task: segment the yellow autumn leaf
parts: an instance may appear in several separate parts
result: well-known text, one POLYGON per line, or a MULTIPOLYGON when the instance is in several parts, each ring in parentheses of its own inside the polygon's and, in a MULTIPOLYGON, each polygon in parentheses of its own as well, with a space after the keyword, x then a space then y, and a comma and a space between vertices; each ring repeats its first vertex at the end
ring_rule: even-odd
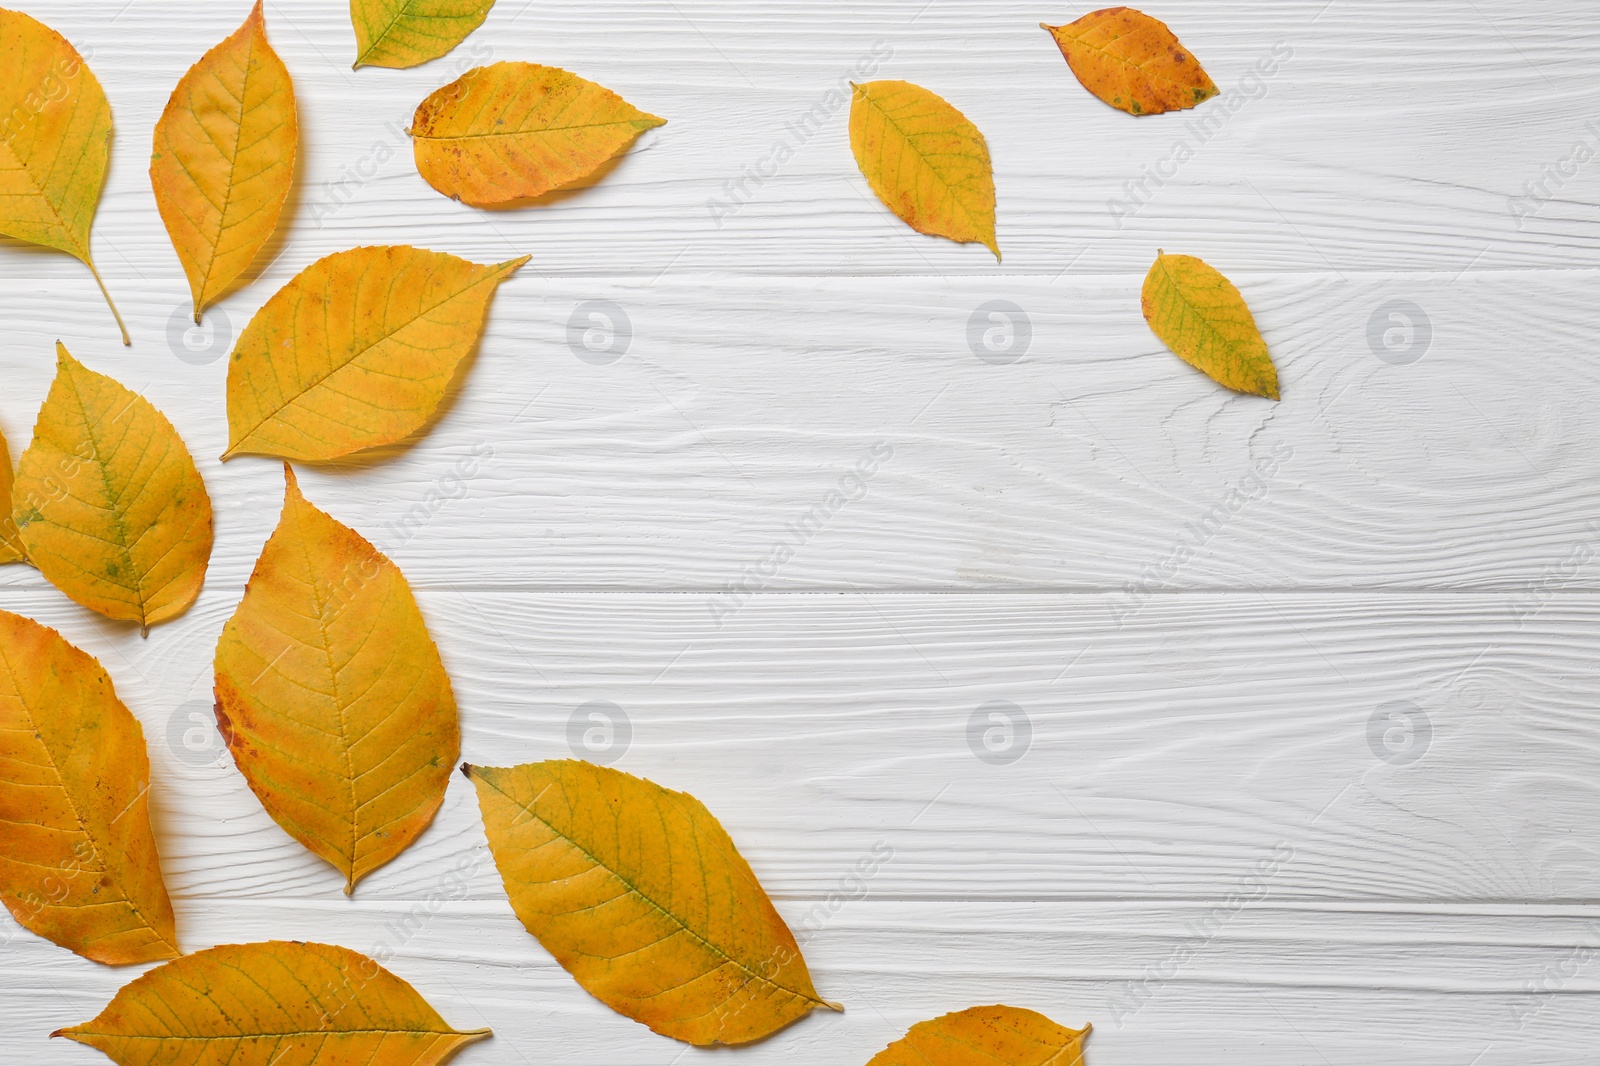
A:
POLYGON ((446 54, 484 21, 495 0, 350 0, 351 16, 357 39, 357 57, 353 67, 369 65, 393 68, 409 68, 446 54))
POLYGON ((473 206, 495 205, 535 197, 588 176, 625 149, 644 131, 663 125, 666 120, 640 111, 610 90, 561 69, 532 63, 507 61, 470 70, 458 80, 435 91, 418 106, 410 131, 418 173, 437 191, 473 206))
POLYGON ((315 943, 271 941, 215 947, 188 955, 151 970, 123 987, 94 1020, 52 1033, 98 1049, 122 1066, 438 1066, 462 1047, 492 1035, 489 1029, 455 1031, 411 986, 372 959, 345 948, 315 943))
POLYGON ((1083 1066, 1083 1043, 1093 1027, 1075 1031, 1059 1025, 1035 1011, 1006 1006, 973 1007, 914 1025, 906 1035, 872 1058, 866 1066, 1083 1066))
POLYGON ((357 533, 306 502, 286 463, 286 498, 279 526, 263 549, 237 611, 224 629, 215 654, 216 716, 236 764, 269 814, 289 835, 340 871, 350 894, 359 880, 398 855, 429 825, 442 802, 461 742, 451 684, 408 584, 397 567, 357 533))
POLYGON ((321 462, 401 440, 421 429, 433 415, 461 361, 470 353, 482 331, 490 299, 499 284, 527 260, 527 256, 492 266, 479 265, 450 255, 403 246, 361 247, 322 258, 300 273, 267 302, 243 331, 231 356, 226 390, 231 443, 223 459, 247 453, 321 462))
POLYGON ((204 308, 239 278, 272 235, 290 190, 298 137, 293 85, 288 70, 267 41, 261 0, 239 30, 208 52, 179 80, 155 129, 150 175, 160 213, 190 283, 196 323, 204 308))
POLYGON ((715 817, 695 798, 609 768, 568 760, 501 768, 462 766, 476 787, 490 847, 517 917, 579 984, 611 1008, 667 1036, 698 1045, 747 1043, 765 1037, 819 1007, 843 1009, 818 997, 794 937, 715 817))
POLYGON ((1131 7, 1112 7, 1093 12, 1066 26, 1040 26, 1050 32, 1073 72, 1083 86, 1107 104, 1136 116, 1192 107, 1218 94, 1218 89, 1200 65, 1164 23, 1131 7))
POLYGON ((0 8, 0 205, 0 234, 69 253, 89 267, 116 319, 124 345, 131 343, 126 330, 90 255, 90 230, 105 177, 112 124, 110 108, 101 86, 76 49, 58 33, 25 14, 0 8))
POLYGON ((878 81, 854 85, 850 117, 850 142, 857 164, 877 197, 916 231, 966 243, 983 243, 1000 259, 995 220, 996 196, 990 153, 982 133, 960 111, 929 90, 903 81, 878 81))
POLYGON ((0 895, 18 924, 86 958, 115 966, 177 957, 173 910, 164 884, 148 811, 149 764, 140 724, 117 697, 106 671, 89 655, 67 643, 54 629, 0 610, 0 826, 0 895))
POLYGON ((1225 276, 1195 257, 1162 253, 1149 271, 1142 290, 1142 311, 1152 330, 1177 355, 1224 386, 1237 391, 1279 399, 1278 376, 1264 340, 1239 290, 1225 276))
POLYGON ((83 367, 57 342, 57 374, 39 416, 31 443, 22 456, 12 493, 12 512, 30 562, 69 598, 112 619, 138 622, 144 629, 182 614, 195 599, 203 584, 213 540, 211 503, 193 460, 170 422, 148 401, 108 377, 83 367))
POLYGON ((0 564, 25 561, 25 553, 10 507, 14 474, 9 452, 4 436, 0 434, 0 564))

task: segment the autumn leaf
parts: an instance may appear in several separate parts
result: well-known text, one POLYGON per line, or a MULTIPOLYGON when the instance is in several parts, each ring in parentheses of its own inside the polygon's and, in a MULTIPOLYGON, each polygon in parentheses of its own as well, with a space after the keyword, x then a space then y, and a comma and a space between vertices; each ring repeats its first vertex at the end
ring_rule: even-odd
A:
POLYGON ((430 824, 441 803, 461 744, 453 689, 407 582, 396 566, 358 534, 305 501, 286 463, 286 497, 280 523, 261 554, 237 611, 224 628, 215 657, 217 719, 238 768, 273 819, 298 842, 340 870, 350 894, 358 881, 399 854, 430 824))
POLYGON ((1215 84, 1164 23, 1131 7, 1113 7, 1093 12, 1066 26, 1041 26, 1051 33, 1075 76, 1090 92, 1109 105, 1137 116, 1193 107, 1219 93, 1215 84))
POLYGON ((502 62, 474 69, 428 96, 417 108, 410 131, 418 173, 437 191, 473 206, 495 205, 535 197, 586 177, 629 146, 640 134, 667 121, 640 111, 608 89, 558 68, 523 62, 502 62))
POLYGON ((0 434, 0 564, 24 561, 26 556, 15 522, 10 511, 14 474, 9 452, 4 436, 0 434))
POLYGON ((353 67, 369 65, 393 68, 409 68, 446 54, 484 21, 495 0, 350 0, 351 16, 357 36, 357 58, 353 67))
POLYGON ((163 880, 148 811, 149 765, 141 726, 115 694, 110 678, 94 658, 66 642, 54 629, 0 610, 0 826, 0 895, 18 924, 86 958, 115 966, 177 957, 173 912, 163 880))
POLYGON ((212 545, 212 509, 206 489, 190 455, 170 422, 149 402, 108 377, 83 367, 57 342, 57 375, 39 415, 31 444, 22 455, 12 494, 13 512, 28 558, 55 587, 77 602, 112 619, 138 622, 144 629, 182 614, 195 599, 203 584, 212 545))
POLYGON ((150 175, 160 213, 187 275, 193 299, 195 321, 199 323, 202 309, 238 279, 272 235, 290 190, 298 136, 293 86, 288 70, 268 42, 260 0, 240 29, 207 53, 179 80, 155 129, 150 175))
POLYGON ((369 958, 345 948, 315 943, 273 941, 212 947, 157 967, 125 985, 94 1020, 52 1033, 98 1049, 121 1066, 351 1066, 435 1066, 448 1060, 459 1048, 492 1035, 489 1029, 455 1031, 410 985, 369 958))
POLYGON ((1219 272, 1195 257, 1161 253, 1148 273, 1142 291, 1142 312, 1156 335, 1181 358, 1231 390, 1279 399, 1278 376, 1265 342, 1239 290, 1219 272))
POLYGON ((974 1007, 914 1025, 905 1035, 870 1060, 867 1066, 1083 1066, 1083 1043, 1092 1027, 1070 1030, 1031 1010, 1005 1006, 974 1007))
POLYGON ((110 108, 101 86, 80 55, 60 34, 25 14, 0 8, 0 121, 0 234, 70 253, 89 268, 114 315, 125 345, 132 343, 90 255, 90 229, 105 177, 112 124, 110 108))
POLYGON ((877 197, 915 230, 964 243, 983 243, 1000 259, 995 220, 996 195, 990 156, 983 134, 957 109, 925 88, 902 81, 878 81, 854 85, 850 119, 850 142, 857 164, 877 197))
POLYGON ((721 825, 698 800, 622 772, 579 761, 552 761, 509 768, 462 766, 476 787, 491 850, 518 918, 580 985, 607 1005, 659 1033, 697 1045, 746 1043, 771 1034, 818 1007, 841 1008, 819 998, 794 938, 721 825))
POLYGON ((527 256, 489 267, 444 254, 402 246, 362 247, 325 257, 301 272, 263 306, 240 336, 231 357, 227 387, 230 445, 223 459, 247 453, 321 462, 401 440, 421 429, 435 412, 459 364, 477 344, 490 300, 498 284, 528 260, 527 256))

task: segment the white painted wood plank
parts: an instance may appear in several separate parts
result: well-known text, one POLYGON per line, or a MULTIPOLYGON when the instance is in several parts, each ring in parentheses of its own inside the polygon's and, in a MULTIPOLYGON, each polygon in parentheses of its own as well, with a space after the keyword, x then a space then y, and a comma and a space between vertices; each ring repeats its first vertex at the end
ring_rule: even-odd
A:
MULTIPOLYGON (((1463 277, 1239 275, 1282 371, 1283 403, 1229 394, 1164 350, 1138 313, 1138 279, 772 279, 573 281, 519 275, 502 288, 481 350, 440 422, 413 445, 303 474, 309 497, 365 532, 421 585, 715 589, 740 580, 779 589, 926 588, 1120 589, 1132 583, 1191 588, 1600 588, 1593 525, 1600 513, 1592 456, 1600 449, 1600 366, 1593 357, 1595 274, 1507 273, 1463 277), (1020 362, 986 362, 1008 338, 1006 316, 990 321, 979 309, 999 299, 1022 309, 1031 335, 1020 362), (584 335, 593 300, 615 304, 632 333, 584 335), (1407 366, 1383 361, 1397 350, 1422 355, 1407 366)), ((225 447, 226 332, 186 344, 188 292, 179 285, 137 289, 129 316, 139 343, 125 354, 48 281, 3 299, 19 308, 1 352, 0 426, 19 452, 53 375, 52 341, 61 334, 78 357, 142 390, 173 419, 197 456, 219 508, 218 580, 242 582, 280 508, 281 469, 268 459, 214 462, 225 447)), ((261 290, 223 301, 233 331, 242 328, 261 290)), ((0 590, 37 579, 0 569, 0 590)))
MULTIPOLYGON (((1039 595, 762 595, 715 626, 705 595, 510 594, 502 591, 425 591, 421 602, 458 691, 466 760, 495 766, 578 754, 698 795, 721 818, 777 895, 804 898, 831 892, 858 857, 883 843, 895 856, 876 876, 874 889, 895 897, 949 899, 1216 898, 1280 846, 1296 854, 1274 880, 1277 899, 1577 901, 1594 899, 1600 820, 1595 692, 1600 689, 1600 604, 1591 594, 1562 594, 1520 620, 1495 596, 1217 595, 1160 597, 1116 626, 1100 597, 1039 595)), ((170 886, 197 913, 216 897, 328 897, 341 889, 337 876, 274 826, 223 752, 210 720, 211 648, 239 593, 212 585, 195 611, 142 641, 46 594, 20 606, 102 659, 146 731, 156 769, 155 806, 170 886)), ((468 783, 456 777, 438 821, 410 851, 362 883, 361 899, 415 899, 484 841, 468 783)), ((475 899, 498 892, 486 866, 471 882, 475 899)))
MULTIPOLYGON (((763 1043, 730 1052, 687 1049, 609 1011, 580 989, 519 926, 505 901, 455 902, 443 888, 434 908, 352 902, 231 901, 215 905, 186 930, 186 945, 291 936, 393 954, 387 963, 459 1027, 493 1026, 495 1036, 460 1053, 460 1066, 568 1062, 608 1066, 665 1066, 735 1057, 741 1062, 861 1064, 918 1020, 1000 998, 1076 1026, 1091 1022, 1087 1061, 1096 1065, 1345 1066, 1402 1059, 1425 1066, 1568 1066, 1587 1061, 1600 1034, 1600 981, 1592 964, 1578 961, 1600 947, 1600 912, 1593 908, 1295 908, 1275 904, 1268 887, 1248 889, 1249 902, 1164 906, 1118 904, 910 903, 868 897, 844 903, 803 945, 819 990, 845 1003, 845 1014, 814 1014, 763 1043)), ((16 964, 0 969, 0 1039, 20 1059, 84 1066, 105 1061, 83 1046, 44 1039, 51 1030, 92 1017, 132 971, 96 967, 37 939, 20 937, 4 948, 16 964)), ((802 905, 779 902, 780 910, 798 924, 802 905)))

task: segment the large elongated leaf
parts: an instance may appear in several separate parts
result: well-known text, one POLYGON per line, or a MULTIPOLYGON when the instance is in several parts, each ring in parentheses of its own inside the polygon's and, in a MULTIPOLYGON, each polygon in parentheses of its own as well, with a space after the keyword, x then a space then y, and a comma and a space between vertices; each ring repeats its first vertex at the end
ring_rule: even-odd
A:
POLYGON ((495 0, 350 0, 350 11, 357 38, 356 68, 367 65, 395 68, 409 68, 446 54, 484 21, 495 0))
POLYGON ((60 34, 23 13, 0 8, 0 233, 69 253, 89 267, 115 317, 125 345, 131 341, 94 264, 90 252, 90 229, 105 178, 112 114, 101 86, 80 55, 60 34))
POLYGON ((0 565, 25 560, 25 552, 10 507, 14 474, 9 452, 4 436, 0 434, 0 565))
POLYGON ((149 762, 140 725, 116 696, 109 676, 92 657, 67 643, 55 630, 0 610, 0 895, 20 925, 91 960, 122 965, 176 957, 177 953, 173 912, 163 880, 148 813, 149 762))
POLYGON ((527 261, 528 256, 487 267, 449 255, 403 246, 361 247, 322 258, 300 273, 266 303, 242 333, 231 356, 227 388, 230 446, 224 458, 248 452, 302 460, 327 460, 401 440, 422 428, 436 410, 460 362, 470 353, 482 331, 488 304, 499 283, 527 261))
POLYGON ((1151 267, 1143 287, 1141 308, 1154 333, 1177 355, 1224 386, 1242 392, 1279 399, 1278 376, 1264 340, 1239 290, 1223 275, 1196 257, 1162 254, 1151 267))
POLYGON ((576 761, 553 761, 508 768, 462 766, 476 787, 492 852, 518 918, 585 989, 609 1006, 667 1036, 698 1045, 742 1043, 760 1039, 821 1006, 842 1009, 819 998, 794 938, 717 819, 697 799, 616 770, 576 761))
POLYGON ((212 506, 195 464, 171 423, 144 398, 78 363, 59 342, 57 375, 39 415, 32 442, 22 456, 12 495, 13 513, 28 556, 50 582, 75 601, 112 619, 138 622, 144 629, 182 614, 195 599, 203 583, 212 545, 212 506))
POLYGON ((219 946, 180 958, 150 971, 122 988, 94 1020, 52 1033, 99 1049, 121 1066, 438 1066, 463 1046, 492 1035, 488 1029, 456 1031, 407 983, 369 958, 344 948, 314 943, 272 941, 252 944, 219 946))
POLYGON ((906 1035, 872 1058, 867 1066, 1082 1066, 1084 1042, 1092 1027, 1074 1030, 1058 1025, 1042 1014, 1026 1009, 1004 1006, 974 1007, 914 1025, 906 1035))
POLYGON ((155 129, 150 175, 160 213, 189 280, 197 323, 203 308, 239 278, 272 235, 291 187, 298 136, 292 77, 267 40, 261 0, 257 3, 240 29, 209 51, 185 74, 174 90, 155 129))
POLYGON ((904 81, 878 81, 855 85, 850 116, 850 143, 858 165, 877 197, 915 230, 964 243, 983 243, 1001 258, 996 236, 994 180, 990 155, 983 135, 960 111, 929 90, 904 81))
POLYGON ((225 627, 216 651, 216 714, 234 760, 267 811, 286 832, 344 874, 348 894, 362 877, 395 857, 429 825, 441 803, 461 742, 451 685, 409 586, 397 567, 358 534, 306 502, 286 463, 286 497, 280 524, 262 552, 237 611, 225 627))
POLYGON ((1090 92, 1109 105, 1137 116, 1193 107, 1218 94, 1217 86, 1164 23, 1131 7, 1114 7, 1093 11, 1067 26, 1040 25, 1051 33, 1075 76, 1090 92))
POLYGON ((418 173, 437 191, 475 206, 499 204, 537 196, 590 175, 647 130, 664 124, 666 120, 640 111, 608 89, 558 68, 523 62, 502 62, 474 69, 428 96, 417 108, 410 131, 418 173))

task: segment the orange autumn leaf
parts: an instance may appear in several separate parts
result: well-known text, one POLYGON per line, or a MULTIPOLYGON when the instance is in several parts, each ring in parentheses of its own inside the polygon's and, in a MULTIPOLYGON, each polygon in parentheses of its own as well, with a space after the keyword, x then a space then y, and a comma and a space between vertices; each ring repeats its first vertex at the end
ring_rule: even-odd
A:
POLYGON ((25 14, 0 8, 0 159, 0 234, 66 252, 87 265, 116 319, 124 345, 132 342, 93 262, 90 251, 90 230, 106 174, 112 117, 103 89, 80 55, 60 34, 25 14))
POLYGON ((664 1035, 696 1045, 739 1044, 761 1039, 819 1007, 843 1009, 819 998, 795 940, 720 823, 697 799, 616 770, 570 759, 506 768, 462 766, 476 787, 491 850, 517 917, 579 984, 606 1005, 664 1035))
POLYGON ((203 583, 212 545, 212 507, 197 468, 173 426, 153 405, 112 379, 85 368, 57 343, 58 371, 38 418, 32 441, 22 456, 12 493, 12 512, 29 559, 51 583, 75 601, 110 618, 135 622, 145 629, 182 614, 196 598, 203 583))
POLYGON ((267 41, 261 0, 239 30, 208 52, 179 80, 155 129, 150 175, 159 211, 189 280, 197 323, 202 309, 238 279, 273 233, 290 190, 298 137, 293 85, 288 70, 267 41))
POLYGON ((398 855, 428 826, 442 802, 461 741, 451 684, 406 580, 395 565, 358 534, 308 503, 286 463, 286 498, 279 526, 263 549, 236 613, 224 628, 215 655, 217 719, 238 768, 273 819, 298 842, 340 870, 350 894, 359 880, 398 855))
POLYGON ((1148 273, 1141 296, 1143 314, 1155 334, 1178 356, 1221 384, 1236 391, 1279 399, 1279 383, 1276 368, 1253 316, 1238 289, 1218 271, 1195 257, 1160 253, 1148 273))
POLYGON ((473 206, 501 204, 535 197, 588 176, 630 145, 642 133, 667 121, 639 110, 612 91, 559 68, 524 62, 502 62, 474 69, 428 96, 417 108, 410 131, 418 173, 437 191, 473 206))
POLYGON ((984 136, 960 111, 929 90, 904 81, 878 81, 854 85, 849 128, 852 150, 859 168, 878 198, 916 231, 966 243, 983 243, 1000 259, 996 233, 996 197, 991 158, 984 136))
POLYGON ((115 966, 177 957, 173 912, 162 876, 148 811, 149 763, 140 724, 117 697, 106 671, 89 655, 67 643, 54 629, 0 610, 0 853, 0 896, 18 924, 86 958, 115 966))
POLYGON ((123 987, 96 1019, 51 1033, 98 1049, 121 1066, 437 1066, 451 1058, 461 1047, 492 1035, 489 1029, 455 1031, 410 985, 369 958, 345 948, 315 943, 271 941, 209 948, 157 967, 123 987))
POLYGON ((866 1066, 1083 1066, 1083 1044, 1092 1027, 1076 1031, 1059 1025, 1040 1013, 1025 1009, 998 1005, 971 1008, 914 1025, 906 1035, 872 1058, 866 1066))
POLYGON ((323 258, 301 272, 267 302, 244 329, 231 355, 227 387, 230 445, 223 458, 255 453, 299 460, 324 461, 405 439, 425 426, 441 402, 459 365, 473 349, 482 331, 490 301, 499 284, 529 259, 525 256, 496 265, 478 265, 451 255, 402 246, 360 247, 323 258))
POLYGON ((1107 104, 1136 116, 1192 107, 1218 94, 1218 89, 1200 65, 1164 23, 1131 7, 1114 7, 1095 11, 1066 26, 1040 25, 1050 32, 1073 72, 1083 86, 1107 104))
POLYGON ((10 507, 14 474, 9 452, 4 436, 0 434, 0 564, 24 561, 26 556, 10 507))

